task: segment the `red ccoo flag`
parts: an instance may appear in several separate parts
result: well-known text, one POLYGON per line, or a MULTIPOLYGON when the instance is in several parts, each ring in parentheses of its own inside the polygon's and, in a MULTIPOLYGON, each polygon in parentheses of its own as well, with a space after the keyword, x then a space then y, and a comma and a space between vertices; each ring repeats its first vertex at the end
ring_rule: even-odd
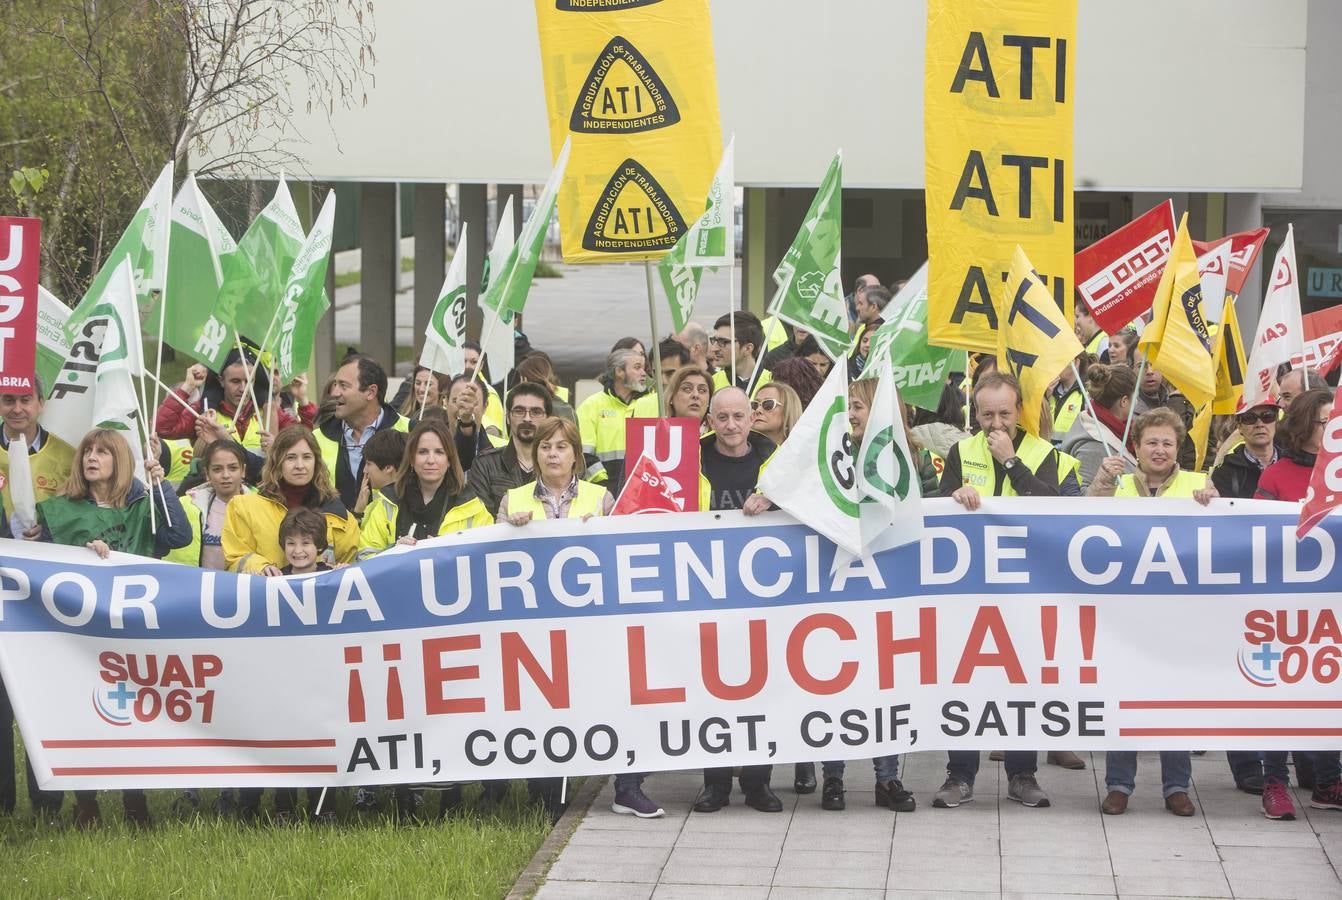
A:
POLYGON ((1335 508, 1342 504, 1342 392, 1339 392, 1331 409, 1315 464, 1310 477, 1309 487, 1304 500, 1297 530, 1297 540, 1301 539, 1335 508))
POLYGON ((648 456, 643 453, 630 472, 612 511, 612 515, 675 512, 679 512, 682 508, 665 479, 648 456))

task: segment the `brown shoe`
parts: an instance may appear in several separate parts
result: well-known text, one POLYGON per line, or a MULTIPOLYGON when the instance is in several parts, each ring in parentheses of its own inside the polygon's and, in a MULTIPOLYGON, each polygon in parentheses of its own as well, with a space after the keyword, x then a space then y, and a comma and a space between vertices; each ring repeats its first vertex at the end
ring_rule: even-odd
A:
POLYGON ((76 828, 83 829, 97 828, 101 826, 101 816, 100 809, 95 792, 77 792, 76 800, 74 824, 76 828))
POLYGON ((1000 750, 995 750, 990 752, 989 757, 989 761, 1002 762, 1005 758, 1004 751, 1000 750))
POLYGON ((1195 807, 1193 803, 1186 792, 1176 792, 1165 799, 1165 807, 1176 816, 1187 817, 1192 817, 1195 813, 1195 807))
POLYGON ((1127 810, 1129 796, 1121 791, 1111 790, 1104 799, 1101 804, 1101 809, 1104 814, 1109 815, 1118 815, 1122 814, 1127 810))
POLYGON ((1047 755, 1047 763, 1071 770, 1085 770, 1086 764, 1076 753, 1069 751, 1050 751, 1047 755))
POLYGON ((146 828, 152 825, 145 794, 139 791, 133 792, 123 792, 123 814, 126 821, 139 827, 146 828))

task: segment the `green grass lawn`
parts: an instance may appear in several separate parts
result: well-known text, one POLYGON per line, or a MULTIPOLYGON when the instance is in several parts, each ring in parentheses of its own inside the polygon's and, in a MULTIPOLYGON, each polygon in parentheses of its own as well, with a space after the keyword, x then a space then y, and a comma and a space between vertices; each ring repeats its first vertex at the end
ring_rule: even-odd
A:
MULTIPOLYGON (((503 897, 549 831, 549 820, 526 801, 525 787, 518 783, 502 804, 483 806, 471 801, 444 820, 403 826, 382 815, 361 819, 349 809, 349 796, 339 797, 336 824, 246 825, 208 813, 183 819, 169 812, 175 792, 150 792, 154 826, 144 831, 120 822, 120 798, 115 791, 100 794, 105 823, 99 831, 76 831, 69 825, 74 798, 67 796, 62 826, 54 827, 33 821, 25 795, 14 817, 0 817, 0 882, 7 897, 503 897)), ((207 803, 216 792, 204 791, 207 803)))

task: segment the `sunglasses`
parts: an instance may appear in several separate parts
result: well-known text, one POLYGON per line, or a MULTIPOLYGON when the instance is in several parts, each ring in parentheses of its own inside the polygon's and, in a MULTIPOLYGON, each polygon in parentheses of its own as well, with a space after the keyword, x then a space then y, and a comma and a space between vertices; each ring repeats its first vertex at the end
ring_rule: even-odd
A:
POLYGON ((778 407, 780 401, 773 398, 769 398, 763 400, 751 401, 750 407, 752 411, 757 411, 762 410, 766 412, 771 412, 778 407))
POLYGON ((1252 411, 1238 414, 1235 420, 1242 425, 1249 425, 1257 422, 1265 424, 1276 422, 1278 418, 1278 410, 1262 410, 1255 412, 1252 411))

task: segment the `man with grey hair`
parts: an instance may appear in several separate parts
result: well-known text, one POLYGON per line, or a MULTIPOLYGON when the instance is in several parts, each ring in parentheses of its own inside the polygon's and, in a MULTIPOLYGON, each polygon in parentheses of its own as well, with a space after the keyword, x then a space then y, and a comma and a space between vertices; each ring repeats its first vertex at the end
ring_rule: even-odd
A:
POLYGON ((845 298, 850 324, 855 324, 859 322, 858 301, 869 287, 879 286, 882 282, 873 274, 859 275, 855 282, 853 291, 845 298))
POLYGON ((710 337, 704 326, 696 322, 691 321, 676 335, 679 342, 686 347, 690 354, 690 363, 701 368, 707 373, 712 373, 713 368, 709 361, 709 348, 710 337))
POLYGON ((867 326, 882 316, 883 311, 892 298, 892 293, 882 286, 875 284, 855 293, 854 302, 858 326, 867 326))
POLYGON ((1283 409, 1288 409, 1293 399, 1307 390, 1314 389, 1331 389, 1321 374, 1315 368, 1306 367, 1302 368, 1292 368, 1278 379, 1278 396, 1283 409))
MULTIPOLYGON (((739 387, 729 386, 716 392, 710 404, 708 420, 713 431, 700 439, 701 467, 699 505, 701 511, 768 507, 768 501, 755 493, 759 475, 776 448, 774 442, 751 429, 751 413, 748 395, 739 387)), ((780 812, 782 803, 769 786, 772 765, 748 765, 741 767, 739 779, 746 805, 762 812, 780 812)), ((704 813, 716 812, 730 803, 732 767, 704 769, 704 785, 693 806, 694 811, 704 813)))
POLYGON ((585 399, 576 411, 584 452, 590 463, 585 478, 590 481, 605 484, 613 495, 617 495, 623 483, 626 420, 632 416, 634 403, 647 389, 646 360, 641 351, 631 348, 614 350, 608 355, 606 389, 585 399))

